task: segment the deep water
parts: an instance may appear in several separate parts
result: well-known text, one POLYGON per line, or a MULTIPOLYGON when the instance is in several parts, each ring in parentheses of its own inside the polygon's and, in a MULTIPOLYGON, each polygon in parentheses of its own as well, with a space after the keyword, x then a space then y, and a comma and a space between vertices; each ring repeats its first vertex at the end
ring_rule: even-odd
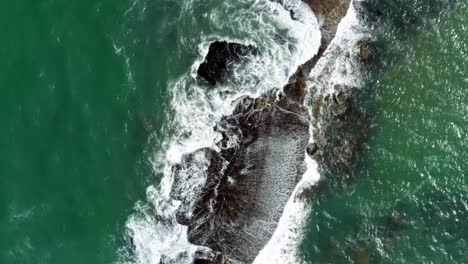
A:
MULTIPOLYGON (((137 200, 144 197, 144 190, 151 179, 151 166, 147 160, 149 150, 147 142, 160 124, 163 86, 152 81, 155 75, 135 76, 134 83, 130 82, 125 58, 115 50, 124 39, 124 13, 132 5, 128 0, 120 1, 37 1, 0 1, 0 92, 0 264, 26 263, 111 263, 116 260, 126 218, 137 200)), ((155 53, 164 55, 170 46, 154 45, 155 53)), ((159 65, 162 60, 153 60, 152 65, 159 65)))

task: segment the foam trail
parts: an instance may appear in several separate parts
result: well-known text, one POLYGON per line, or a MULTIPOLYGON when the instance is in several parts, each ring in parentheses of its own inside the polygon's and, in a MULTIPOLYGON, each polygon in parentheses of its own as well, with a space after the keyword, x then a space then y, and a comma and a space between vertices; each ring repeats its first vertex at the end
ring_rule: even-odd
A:
MULTIPOLYGON (((309 190, 320 178, 317 162, 311 158, 307 153, 304 158, 308 169, 298 184, 285 207, 283 214, 272 238, 255 259, 254 264, 293 264, 305 262, 301 260, 297 251, 299 244, 302 240, 303 232, 309 214, 312 209, 307 204, 305 200, 300 197, 303 192, 309 190)), ((359 66, 356 60, 356 49, 358 41, 368 36, 364 27, 358 19, 357 15, 352 3, 351 3, 346 15, 339 24, 335 39, 331 43, 327 51, 323 57, 312 71, 309 77, 308 87, 311 87, 312 82, 316 85, 317 81, 321 82, 321 86, 325 91, 320 92, 330 92, 335 84, 349 85, 351 87, 359 87, 362 85, 359 66), (344 52, 355 55, 352 57, 340 56, 344 52)), ((313 143, 313 128, 311 125, 310 130, 310 137, 309 141, 313 143)))
POLYGON ((315 84, 319 89, 319 93, 330 93, 334 91, 335 85, 358 88, 364 86, 362 75, 363 69, 357 55, 358 51, 358 45, 359 41, 370 37, 369 31, 363 21, 360 20, 353 4, 355 2, 361 2, 352 0, 346 15, 339 23, 335 37, 330 44, 322 59, 316 65, 309 75, 309 86, 315 84))
MULTIPOLYGON (((207 2, 207 0, 192 0, 184 3, 183 13, 178 23, 188 31, 181 33, 180 48, 193 49, 193 42, 184 36, 190 36, 204 17, 209 17, 209 27, 214 32, 228 32, 227 36, 209 33, 197 32, 199 57, 186 74, 169 84, 170 98, 170 110, 166 119, 167 123, 163 132, 165 136, 162 150, 156 154, 153 161, 155 172, 164 174, 159 186, 149 186, 146 192, 147 201, 140 201, 135 207, 135 213, 131 214, 126 223, 126 235, 129 241, 131 250, 123 250, 122 263, 155 264, 166 263, 191 263, 193 253, 198 248, 187 242, 187 228, 176 223, 175 212, 181 202, 171 199, 170 192, 174 180, 171 170, 172 166, 180 162, 183 155, 204 147, 212 147, 216 149, 215 143, 220 135, 212 129, 223 115, 229 115, 234 108, 236 99, 244 95, 257 96, 271 89, 282 87, 297 67, 315 54, 320 44, 320 31, 312 12, 305 11, 298 13, 299 21, 291 19, 289 12, 280 5, 266 0, 211 1, 214 7, 209 14, 195 14, 196 6, 207 2), (212 89, 198 86, 195 77, 197 68, 207 51, 210 42, 217 39, 230 40, 242 43, 255 45, 260 51, 260 55, 252 58, 250 62, 236 69, 235 74, 225 85, 212 89), (241 8, 234 4, 241 3, 241 8)), ((196 199, 197 192, 187 187, 187 196, 196 199)), ((198 165, 202 167, 205 161, 200 160, 198 165)), ((303 3, 298 0, 288 2, 303 3)), ((193 174, 198 178, 204 175, 193 174)))
POLYGON ((300 263, 297 252, 298 245, 302 240, 302 236, 307 217, 310 209, 304 201, 298 198, 298 194, 313 185, 319 180, 320 176, 318 172, 318 164, 306 154, 306 158, 307 170, 285 206, 284 212, 272 237, 266 246, 260 252, 253 264, 291 264, 300 263))

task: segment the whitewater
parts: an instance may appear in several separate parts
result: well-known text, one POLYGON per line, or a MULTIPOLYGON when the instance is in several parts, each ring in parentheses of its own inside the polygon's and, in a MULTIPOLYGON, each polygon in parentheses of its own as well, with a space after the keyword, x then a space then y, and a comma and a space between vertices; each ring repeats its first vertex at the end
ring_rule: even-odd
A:
MULTIPOLYGON (((170 102, 162 134, 164 135, 162 147, 151 159, 155 173, 164 175, 159 183, 148 187, 146 191, 146 200, 137 203, 133 214, 129 216, 125 226, 126 237, 129 243, 123 251, 122 263, 148 264, 171 263, 191 263, 195 251, 200 248, 189 243, 187 239, 187 227, 176 223, 175 214, 181 202, 170 198, 170 192, 174 180, 171 168, 181 162, 183 155, 205 147, 218 148, 215 143, 220 139, 221 135, 212 129, 222 117, 231 114, 241 96, 257 97, 276 88, 282 88, 297 68, 315 55, 320 47, 321 35, 318 21, 309 7, 299 0, 283 1, 282 5, 268 0, 241 0, 237 1, 222 1, 211 10, 206 10, 203 16, 215 34, 202 34, 198 39, 196 44, 198 56, 186 73, 168 84, 170 102), (207 53, 210 43, 216 40, 225 40, 255 46, 260 51, 258 55, 250 58, 247 63, 236 66, 234 74, 224 83, 211 90, 197 84, 196 71, 207 53), (291 11, 295 14, 292 20, 291 11)), ((295 198, 302 192, 310 187, 320 179, 317 162, 305 155, 307 170, 288 201, 274 235, 255 260, 254 264, 275 263, 302 263, 297 253, 297 249, 305 222, 310 211, 305 200, 295 198)), ((329 48, 309 76, 309 82, 320 80, 321 87, 335 87, 331 84, 346 84, 355 87, 360 86, 359 69, 354 60, 342 58, 337 59, 335 50, 345 50, 351 53, 356 53, 356 43, 365 36, 365 32, 359 22, 354 9, 351 4, 347 14, 340 24, 336 36, 329 48), (319 76, 325 73, 329 76, 323 80, 319 76), (347 73, 343 74, 344 67, 347 73)), ((200 0, 190 0, 183 3, 183 13, 179 18, 179 22, 189 28, 201 22, 191 14, 204 1, 200 0)), ((194 172, 199 177, 198 184, 184 186, 185 195, 195 201, 205 176, 194 172)), ((194 44, 188 37, 180 38, 182 45, 190 46, 194 44)), ((202 168, 207 161, 200 157, 197 162, 202 168)), ((310 142, 313 142, 313 129, 310 125, 310 142)), ((333 91, 327 90, 322 92, 328 93, 333 91)))

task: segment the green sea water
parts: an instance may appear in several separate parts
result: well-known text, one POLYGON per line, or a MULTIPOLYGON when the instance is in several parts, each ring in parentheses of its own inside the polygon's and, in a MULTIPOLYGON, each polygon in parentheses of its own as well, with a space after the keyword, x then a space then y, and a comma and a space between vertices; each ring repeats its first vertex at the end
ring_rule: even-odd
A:
MULTIPOLYGON (((369 141, 360 154, 361 158, 351 180, 339 189, 333 182, 311 198, 312 214, 309 219, 302 251, 304 259, 311 263, 468 263, 468 75, 468 4, 461 2, 435 9, 419 1, 407 2, 408 10, 423 13, 414 24, 408 22, 408 17, 402 16, 397 19, 406 27, 381 25, 379 41, 383 42, 383 71, 373 82, 367 108, 374 118, 369 141), (430 11, 420 11, 426 8, 430 11)), ((399 7, 390 4, 383 12, 390 13, 399 7)))
MULTIPOLYGON (((136 202, 145 199, 145 188, 160 178, 152 169, 153 154, 159 149, 163 137, 159 131, 166 121, 168 83, 187 71, 196 57, 197 34, 210 28, 194 30, 176 22, 182 8, 180 1, 163 0, 133 1, 50 0, 40 1, 17 0, 0 2, 0 120, 0 263, 113 263, 119 259, 119 252, 127 243, 124 239, 124 225, 136 202)), ((355 175, 344 191, 332 190, 311 202, 312 212, 300 252, 308 263, 350 263, 357 260, 366 263, 466 263, 468 252, 468 210, 467 123, 468 114, 467 87, 468 83, 467 4, 461 3, 425 18, 418 31, 404 38, 397 38, 390 30, 385 39, 385 55, 387 66, 373 88, 375 93, 369 107, 375 112, 374 126, 355 175)), ((209 11, 209 6, 200 6, 197 12, 202 13, 209 11)))
POLYGON ((128 1, 68 1, 54 0, 36 1, 0 1, 0 92, 0 263, 110 263, 116 260, 124 223, 136 200, 144 198, 144 190, 151 178, 151 169, 146 153, 152 149, 146 145, 161 122, 163 90, 153 79, 163 82, 168 74, 157 70, 169 45, 153 45, 156 50, 142 49, 153 62, 142 61, 140 67, 156 73, 129 79, 129 68, 123 55, 117 54, 114 47, 124 40, 124 12, 133 4, 128 1))

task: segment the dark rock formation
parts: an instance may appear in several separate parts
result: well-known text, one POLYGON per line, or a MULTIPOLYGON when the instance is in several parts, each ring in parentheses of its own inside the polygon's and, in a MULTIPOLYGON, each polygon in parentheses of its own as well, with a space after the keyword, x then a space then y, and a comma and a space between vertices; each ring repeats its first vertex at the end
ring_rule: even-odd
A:
POLYGON ((370 66, 380 66, 382 60, 381 57, 382 51, 381 49, 375 41, 370 39, 363 39, 357 43, 358 55, 359 58, 361 62, 370 66))
MULTIPOLYGON (((320 172, 334 177, 339 181, 348 178, 350 171, 354 167, 358 152, 367 137, 371 122, 370 117, 362 107, 363 97, 368 96, 367 89, 361 89, 354 87, 347 87, 336 85, 327 78, 339 69, 340 74, 346 73, 346 69, 341 68, 340 64, 347 60, 361 63, 363 68, 356 71, 367 70, 371 68, 371 63, 377 60, 377 50, 372 39, 362 40, 356 44, 356 50, 352 52, 337 45, 329 46, 330 42, 334 38, 338 24, 347 12, 350 0, 303 0, 314 12, 318 18, 322 34, 321 46, 317 54, 300 67, 292 79, 301 71, 307 74, 313 69, 319 60, 325 56, 327 63, 322 67, 318 76, 310 80, 312 86, 309 92, 311 100, 309 104, 312 115, 311 119, 314 127, 314 144, 307 149, 307 153, 318 161, 320 172), (330 90, 335 92, 329 94, 330 90)), ((358 8, 357 13, 362 12, 358 8)))
POLYGON ((197 203, 209 200, 213 190, 220 179, 225 160, 220 155, 217 151, 209 148, 204 148, 183 156, 181 164, 176 165, 172 167, 172 172, 174 175, 174 183, 170 194, 172 198, 180 201, 183 203, 179 207, 176 215, 177 221, 181 224, 187 225, 190 223, 192 215, 197 213, 196 208, 197 203))
MULTIPOLYGON (((211 154, 212 150, 202 149, 209 161, 210 167, 205 167, 201 170, 187 157, 181 165, 174 167, 175 178, 184 178, 185 171, 209 172, 192 214, 187 214, 186 205, 181 204, 181 211, 186 216, 178 222, 189 226, 188 236, 191 243, 205 246, 230 258, 247 263, 251 263, 273 234, 286 203, 300 178, 305 171, 304 156, 308 144, 309 132, 309 123, 306 109, 302 104, 304 91, 294 91, 295 96, 290 98, 283 96, 279 99, 274 92, 255 99, 247 97, 241 99, 232 115, 224 118, 218 124, 215 129, 224 136, 218 144, 221 150, 219 156, 211 154), (231 142, 238 142, 234 146, 231 142)), ((174 189, 182 189, 183 183, 176 183, 174 189)), ((299 84, 294 89, 304 89, 299 84)), ((293 88, 285 89, 292 93, 293 88)), ((190 202, 182 199, 186 203, 190 202)))
MULTIPOLYGON (((325 52, 329 43, 329 39, 324 39, 318 53, 296 71, 282 91, 274 90, 257 98, 245 97, 239 98, 237 105, 232 114, 224 117, 217 124, 214 129, 223 136, 217 144, 219 151, 206 148, 185 156, 180 164, 173 167, 174 181, 171 197, 182 202, 177 213, 177 222, 188 226, 188 238, 191 243, 210 249, 197 252, 195 259, 196 264, 228 264, 251 263, 273 235, 284 208, 300 178, 306 169, 304 160, 306 153, 322 161, 330 156, 332 160, 340 160, 339 155, 346 161, 347 155, 346 149, 357 143, 343 141, 341 149, 331 150, 332 144, 323 144, 319 142, 309 145, 309 127, 311 123, 308 111, 304 104, 306 92, 306 81, 308 74, 325 52)), ((198 75, 213 85, 223 80, 232 62, 237 62, 254 51, 254 47, 224 42, 214 42, 211 46, 205 61, 198 70, 198 75)), ((354 112, 348 96, 335 94, 335 97, 322 98, 313 105, 316 120, 323 116, 336 123, 320 133, 319 138, 323 142, 337 132, 349 134, 343 124, 354 121, 354 112)), ((328 21, 332 21, 332 14, 344 16, 345 12, 327 5, 319 5, 312 1, 306 1, 328 21)), ((323 22, 330 26, 324 27, 334 36, 335 26, 330 22, 323 22)))
MULTIPOLYGON (((311 8, 318 20, 322 37, 319 49, 316 55, 299 67, 297 72, 292 76, 290 82, 294 82, 295 76, 301 71, 304 76, 308 76, 310 72, 315 66, 321 57, 322 58, 331 41, 334 37, 339 23, 346 14, 351 0, 301 0, 311 8)), ((270 0, 276 2, 283 3, 283 0, 270 0)), ((291 16, 294 20, 294 12, 293 11, 291 16)))
POLYGON ((307 147, 307 151, 308 155, 312 157, 317 153, 318 149, 318 145, 316 143, 312 143, 307 147))
POLYGON ((231 68, 232 63, 240 63, 242 59, 248 56, 257 52, 256 48, 248 44, 248 46, 236 43, 229 43, 225 41, 216 41, 211 43, 207 54, 203 63, 201 63, 197 71, 198 76, 199 76, 205 80, 211 85, 215 85, 220 82, 222 82, 231 68))

